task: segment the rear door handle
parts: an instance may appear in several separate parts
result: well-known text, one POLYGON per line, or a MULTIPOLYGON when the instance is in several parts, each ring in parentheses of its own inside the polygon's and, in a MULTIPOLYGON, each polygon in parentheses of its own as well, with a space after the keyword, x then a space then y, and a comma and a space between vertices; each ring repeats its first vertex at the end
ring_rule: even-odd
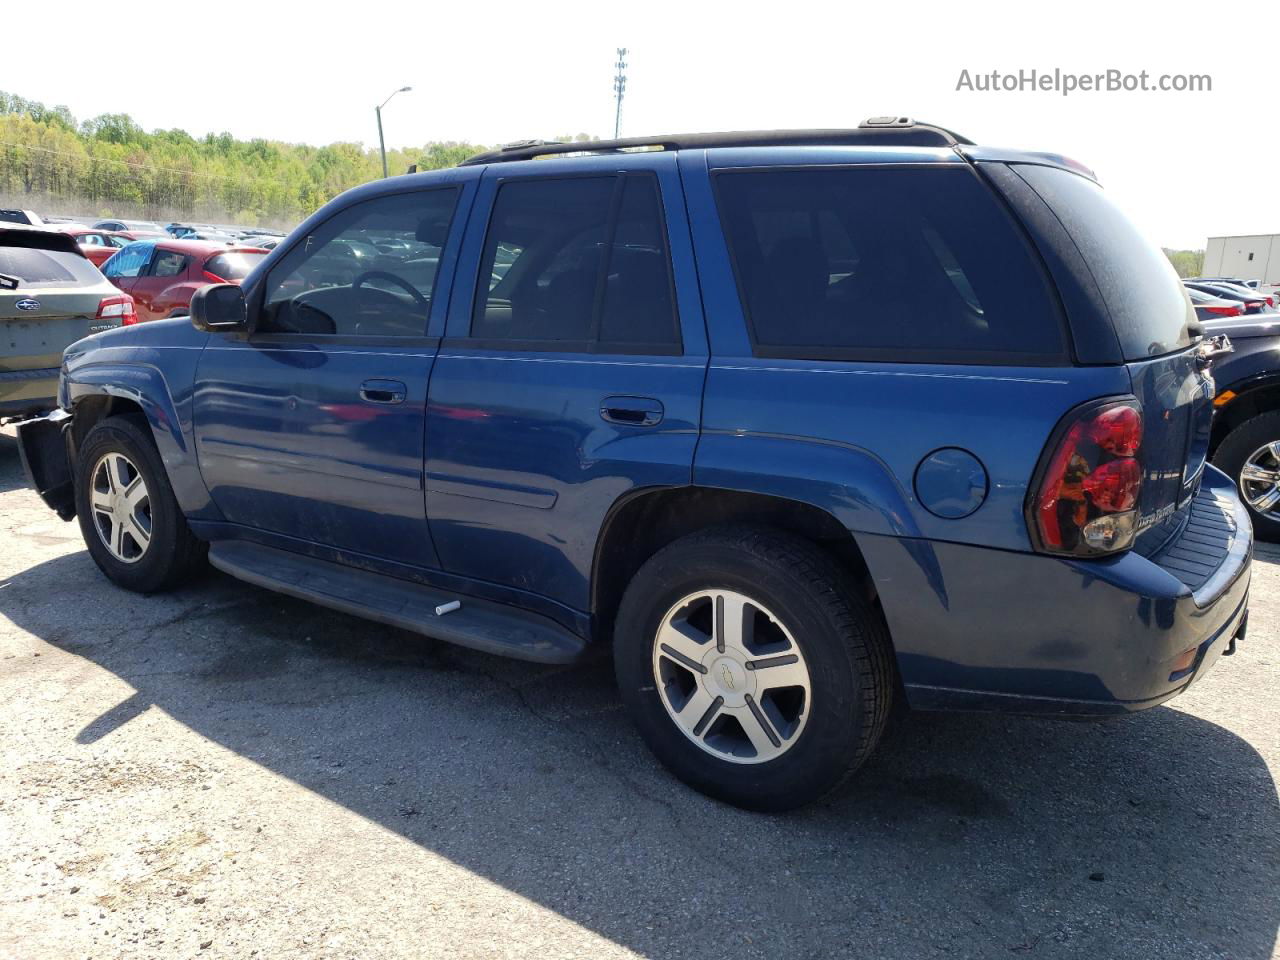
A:
POLYGON ((372 379, 364 381, 360 388, 360 395, 363 400, 373 403, 388 404, 398 404, 403 402, 407 395, 407 388, 404 383, 396 380, 372 379))
POLYGON ((603 420, 612 423, 635 426, 654 426, 662 421, 664 414, 664 408, 660 401, 652 398, 628 396, 612 396, 601 400, 600 414, 603 420))

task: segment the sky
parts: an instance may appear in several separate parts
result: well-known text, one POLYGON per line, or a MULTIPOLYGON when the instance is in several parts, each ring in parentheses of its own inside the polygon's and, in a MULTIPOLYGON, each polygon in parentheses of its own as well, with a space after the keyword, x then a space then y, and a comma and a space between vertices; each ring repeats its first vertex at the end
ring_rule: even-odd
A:
POLYGON ((171 128, 319 144, 349 140, 377 146, 374 107, 399 86, 412 85, 383 110, 388 146, 416 146, 435 139, 488 144, 572 134, 613 135, 615 48, 628 47, 622 136, 725 130, 855 126, 869 116, 896 114, 947 126, 982 144, 1063 153, 1091 166, 1110 193, 1155 241, 1167 247, 1199 248, 1213 235, 1280 232, 1280 50, 1273 2, 1221 0, 1208 11, 1204 3, 1022 2, 772 3, 582 3, 565 0, 455 4, 385 0, 366 6, 333 0, 128 5, 131 20, 121 23, 119 4, 65 0, 55 4, 24 3, 4 12, 7 41, 0 65, 0 89, 69 109, 79 120, 107 112, 127 112, 146 129, 171 128), (1213 89, 1199 92, 1012 92, 957 89, 962 77, 1035 70, 1086 75, 1104 72, 1209 75, 1213 89), (102 80, 83 65, 116 63, 123 58, 102 80))

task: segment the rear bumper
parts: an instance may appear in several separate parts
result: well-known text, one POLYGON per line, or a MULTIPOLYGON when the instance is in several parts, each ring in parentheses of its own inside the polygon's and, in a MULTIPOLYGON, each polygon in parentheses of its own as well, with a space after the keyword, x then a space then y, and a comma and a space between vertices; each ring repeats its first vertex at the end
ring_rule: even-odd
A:
POLYGON ((0 420, 23 416, 30 416, 49 411, 57 405, 56 401, 59 373, 59 367, 29 370, 0 371, 0 420))
POLYGON ((1072 560, 948 543, 904 542, 876 537, 863 548, 880 592, 910 705, 922 709, 994 710, 1049 715, 1107 715, 1150 708, 1176 695, 1207 673, 1219 657, 1245 638, 1252 544, 1251 523, 1227 476, 1209 466, 1202 485, 1217 516, 1203 510, 1198 523, 1215 527, 1218 539, 1187 531, 1152 560, 1132 552, 1106 560, 1072 560), (1172 554, 1178 567, 1160 565, 1172 554))

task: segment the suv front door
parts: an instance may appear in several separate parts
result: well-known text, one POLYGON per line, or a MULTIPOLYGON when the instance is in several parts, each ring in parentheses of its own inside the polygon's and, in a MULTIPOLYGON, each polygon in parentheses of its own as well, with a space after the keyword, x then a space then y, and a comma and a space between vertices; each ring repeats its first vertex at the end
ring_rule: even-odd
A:
POLYGON ((213 500, 229 522, 289 539, 281 544, 310 544, 340 552, 337 559, 359 560, 351 555, 421 567, 437 566, 426 522, 423 491, 424 423, 427 386, 438 343, 430 324, 443 327, 454 211, 468 186, 463 174, 453 184, 382 195, 348 205, 301 236, 245 294, 256 325, 251 335, 216 334, 203 352, 197 373, 194 402, 195 432, 200 468, 213 500))
POLYGON ((445 571, 547 598, 573 610, 586 611, 596 538, 612 505, 636 489, 689 485, 707 360, 706 340, 675 156, 655 153, 612 156, 608 168, 583 160, 546 160, 513 169, 498 165, 485 170, 463 248, 444 342, 433 373, 428 406, 427 503, 432 534, 445 571))

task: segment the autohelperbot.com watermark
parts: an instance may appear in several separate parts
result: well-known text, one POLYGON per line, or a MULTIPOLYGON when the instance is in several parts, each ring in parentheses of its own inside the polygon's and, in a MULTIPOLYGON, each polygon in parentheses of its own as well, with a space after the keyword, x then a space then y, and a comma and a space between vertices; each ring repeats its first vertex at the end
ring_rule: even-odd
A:
POLYGON ((974 71, 962 69, 955 86, 956 91, 991 93, 1013 93, 1022 92, 1055 93, 1065 97, 1075 93, 1198 92, 1213 92, 1213 78, 1210 74, 1168 73, 1155 74, 1144 69, 1136 72, 1112 69, 1091 73, 1078 73, 1060 69, 1042 70, 1032 68, 1013 71, 974 71))

